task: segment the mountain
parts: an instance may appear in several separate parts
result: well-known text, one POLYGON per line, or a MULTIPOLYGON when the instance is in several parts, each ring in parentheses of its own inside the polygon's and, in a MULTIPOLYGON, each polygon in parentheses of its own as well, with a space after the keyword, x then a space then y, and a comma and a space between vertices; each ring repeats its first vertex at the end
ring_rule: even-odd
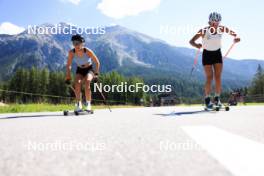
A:
MULTIPOLYGON (((126 75, 137 75, 149 79, 163 78, 168 77, 176 79, 190 79, 189 75, 193 62, 194 56, 196 51, 193 49, 172 46, 163 41, 148 36, 128 29, 120 26, 105 27, 106 34, 102 35, 96 34, 84 35, 86 42, 86 46, 92 49, 96 54, 100 60, 101 64, 101 71, 106 72, 115 70, 126 75)), ((33 66, 40 68, 47 68, 54 71, 64 69, 65 67, 68 52, 71 48, 70 35, 60 34, 53 35, 49 34, 28 34, 28 30, 16 35, 0 35, 0 80, 6 80, 19 68, 29 68, 33 66)), ((229 84, 235 86, 243 86, 248 84, 255 73, 258 64, 264 65, 264 61, 258 60, 235 60, 228 57, 225 61, 224 73, 223 76, 224 84, 229 84)), ((192 77, 198 80, 203 80, 203 71, 200 61, 192 77)), ((71 25, 64 23, 60 23, 60 25, 66 27, 71 25)), ((43 24, 42 26, 55 26, 51 24, 43 24)), ((75 25, 71 27, 77 28, 75 25)), ((201 57, 198 59, 201 61, 201 57)))

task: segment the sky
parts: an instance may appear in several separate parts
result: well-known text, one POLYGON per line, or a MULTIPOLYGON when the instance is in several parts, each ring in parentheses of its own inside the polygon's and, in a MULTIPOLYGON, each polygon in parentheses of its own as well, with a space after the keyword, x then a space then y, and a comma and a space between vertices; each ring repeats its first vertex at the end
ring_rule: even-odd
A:
MULTIPOLYGON (((189 41, 196 32, 207 25, 209 13, 215 11, 222 14, 222 25, 226 26, 236 31, 241 38, 241 42, 234 47, 230 53, 229 57, 236 59, 260 59, 264 60, 264 53, 262 44, 264 40, 264 35, 260 34, 264 26, 263 20, 264 18, 263 6, 264 8, 264 1, 256 0, 224 0, 218 1, 202 0, 198 1, 190 0, 100 0, 25 0, 21 1, 15 0, 0 0, 0 33, 17 34, 30 25, 39 25, 45 23, 52 23, 67 22, 82 27, 97 27, 117 24, 165 41, 174 46, 191 48, 189 41)), ((223 38, 223 45, 222 50, 224 54, 232 44, 233 38, 226 34, 223 38)))

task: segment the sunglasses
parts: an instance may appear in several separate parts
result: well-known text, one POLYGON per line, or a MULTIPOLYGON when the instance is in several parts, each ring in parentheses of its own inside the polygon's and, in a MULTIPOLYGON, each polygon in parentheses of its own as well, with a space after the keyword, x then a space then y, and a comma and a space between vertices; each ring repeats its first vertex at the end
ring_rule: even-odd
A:
POLYGON ((212 21, 209 23, 217 25, 217 24, 221 23, 216 21, 212 21))
POLYGON ((74 46, 79 45, 83 42, 79 41, 73 41, 72 43, 74 46))

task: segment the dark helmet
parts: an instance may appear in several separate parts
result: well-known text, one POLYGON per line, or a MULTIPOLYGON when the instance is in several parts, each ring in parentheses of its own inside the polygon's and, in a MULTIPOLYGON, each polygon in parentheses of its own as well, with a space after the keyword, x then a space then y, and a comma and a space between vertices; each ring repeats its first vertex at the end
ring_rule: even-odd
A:
POLYGON ((221 22, 222 18, 220 13, 215 12, 211 12, 213 13, 210 13, 209 18, 209 22, 214 22, 212 21, 217 22, 221 22))
POLYGON ((72 42, 77 41, 83 43, 85 42, 85 40, 81 35, 77 34, 75 35, 73 35, 71 39, 72 42))

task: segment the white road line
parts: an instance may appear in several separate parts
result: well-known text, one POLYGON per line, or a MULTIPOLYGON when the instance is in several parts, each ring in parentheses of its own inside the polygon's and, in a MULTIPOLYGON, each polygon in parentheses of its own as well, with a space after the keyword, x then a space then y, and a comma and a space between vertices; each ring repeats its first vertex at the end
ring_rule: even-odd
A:
POLYGON ((264 176, 264 144, 260 143, 254 141, 240 136, 235 134, 230 133, 221 129, 211 126, 183 126, 182 129, 193 139, 204 149, 212 156, 217 160, 231 172, 237 176, 264 176))

